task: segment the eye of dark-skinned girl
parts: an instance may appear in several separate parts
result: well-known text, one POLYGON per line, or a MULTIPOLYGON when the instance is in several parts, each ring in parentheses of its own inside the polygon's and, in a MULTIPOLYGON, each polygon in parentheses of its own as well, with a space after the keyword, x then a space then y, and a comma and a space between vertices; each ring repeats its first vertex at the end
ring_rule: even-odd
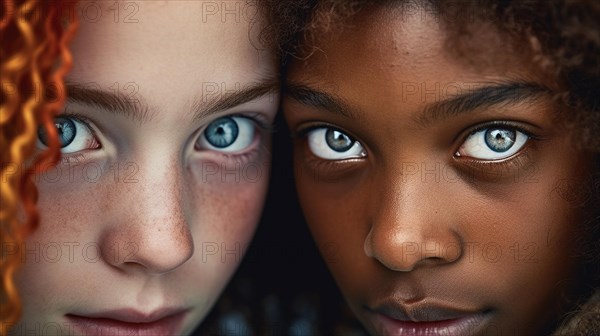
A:
POLYGON ((332 129, 328 129, 326 133, 326 140, 329 147, 335 151, 340 152, 345 152, 353 146, 355 141, 348 136, 341 132, 332 129))
POLYGON ((505 152, 513 146, 516 136, 516 132, 512 130, 500 129, 491 129, 486 131, 485 136, 485 141, 489 148, 499 153, 505 152))
POLYGON ((465 156, 481 160, 491 161, 505 159, 519 152, 526 144, 530 139, 529 135, 515 129, 506 127, 490 127, 475 131, 464 141, 456 155, 457 156, 465 156))
POLYGON ((310 130, 306 135, 310 151, 316 156, 322 159, 329 160, 344 160, 364 157, 366 156, 366 152, 361 144, 348 135, 341 131, 328 127, 321 127, 310 130))

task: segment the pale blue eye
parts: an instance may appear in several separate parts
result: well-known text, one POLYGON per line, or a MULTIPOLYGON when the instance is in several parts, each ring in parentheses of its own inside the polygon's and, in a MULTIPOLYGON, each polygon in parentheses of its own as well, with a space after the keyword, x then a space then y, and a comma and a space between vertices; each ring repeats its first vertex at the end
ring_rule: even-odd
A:
POLYGON ((500 153, 506 152, 508 150, 514 145, 516 137, 516 131, 508 129, 488 129, 485 134, 485 141, 488 147, 494 151, 500 153))
POLYGON ((310 151, 317 157, 327 160, 341 160, 365 157, 366 155, 366 151, 360 143, 341 131, 327 127, 323 127, 319 128, 316 128, 307 133, 307 140, 310 151))
POLYGON ((354 145, 355 141, 345 134, 339 131, 332 129, 328 129, 325 134, 327 145, 333 150, 341 153, 345 152, 349 149, 354 145))
POLYGON ((223 152, 237 152, 242 151, 252 144, 256 137, 256 123, 250 119, 245 117, 229 116, 225 116, 217 119, 209 124, 205 129, 202 135, 198 139, 195 146, 196 149, 206 149, 223 152))
POLYGON ((238 125, 235 120, 230 117, 224 117, 216 120, 210 124, 209 124, 204 133, 206 140, 213 146, 217 148, 225 148, 229 146, 235 142, 237 138, 239 133, 239 129, 238 125))
MULTIPOLYGON (((57 130, 59 141, 61 145, 61 152, 64 154, 78 152, 83 150, 100 148, 100 144, 88 124, 74 117, 66 116, 63 116, 54 118, 54 124, 57 130)), ((38 147, 42 149, 49 147, 48 136, 44 128, 40 127, 38 130, 38 147)))
POLYGON ((500 160, 509 157, 513 155, 523 148, 529 139, 529 136, 524 133, 513 128, 505 127, 491 127, 473 133, 464 141, 457 153, 458 156, 465 156, 483 160, 500 160))
MULTIPOLYGON (((53 121, 57 130, 60 143, 62 148, 66 147, 71 144, 77 135, 77 131, 75 123, 70 118, 58 117, 53 121)), ((43 145, 48 146, 48 138, 46 133, 43 127, 38 128, 38 136, 43 145)))

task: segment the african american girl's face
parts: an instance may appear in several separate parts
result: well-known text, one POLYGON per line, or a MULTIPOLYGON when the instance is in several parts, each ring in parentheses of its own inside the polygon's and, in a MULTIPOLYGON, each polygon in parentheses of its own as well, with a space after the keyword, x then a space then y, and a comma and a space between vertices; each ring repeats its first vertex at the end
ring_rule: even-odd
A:
MULTIPOLYGON (((260 216, 269 175, 270 139, 267 128, 273 121, 278 103, 276 88, 276 63, 272 54, 257 42, 262 22, 251 22, 257 6, 247 2, 232 3, 226 16, 214 2, 190 1, 143 1, 129 3, 101 2, 79 4, 80 27, 72 45, 74 67, 67 77, 69 98, 65 113, 56 122, 62 142, 62 159, 57 167, 38 178, 41 225, 26 241, 26 260, 17 279, 24 307, 21 322, 12 330, 16 334, 188 335, 206 315, 242 258, 260 216)), ((45 148, 45 135, 42 131, 39 141, 39 148, 45 148)))
POLYGON ((579 220, 577 207, 556 191, 558 181, 575 181, 584 175, 585 156, 570 147, 567 133, 556 120, 559 110, 551 101, 549 91, 552 85, 489 27, 482 25, 462 48, 463 56, 448 50, 443 26, 433 15, 404 15, 386 9, 362 12, 329 33, 316 33, 314 54, 302 60, 295 60, 289 69, 283 107, 290 128, 295 134, 295 170, 299 197, 309 225, 325 259, 352 310, 373 335, 535 335, 554 317, 562 292, 569 283, 573 268, 573 235, 579 220))

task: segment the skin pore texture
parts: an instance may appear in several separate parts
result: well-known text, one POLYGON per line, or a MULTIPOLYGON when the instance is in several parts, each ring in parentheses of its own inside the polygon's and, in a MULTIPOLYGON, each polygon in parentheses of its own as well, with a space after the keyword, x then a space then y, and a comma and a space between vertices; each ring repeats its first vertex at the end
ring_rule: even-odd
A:
POLYGON ((444 24, 433 15, 402 15, 402 11, 388 8, 368 8, 332 30, 312 32, 310 55, 292 61, 287 74, 283 107, 291 131, 295 133, 295 173, 300 202, 313 235, 351 309, 372 335, 537 335, 562 314, 561 298, 573 279, 576 261, 574 236, 581 221, 581 208, 555 190, 559 181, 584 182, 589 155, 571 147, 569 132, 557 121, 560 110, 552 101, 549 92, 556 85, 521 58, 524 54, 484 23, 472 34, 468 60, 447 48, 444 24), (511 139, 515 141, 509 149, 498 149, 511 139))
POLYGON ((121 16, 115 23, 114 2, 96 2, 89 11, 91 19, 83 18, 72 48, 74 66, 67 78, 69 97, 61 127, 76 125, 74 141, 64 148, 61 163, 38 179, 41 225, 25 242, 28 253, 17 277, 23 308, 22 320, 11 330, 14 335, 28 334, 89 334, 189 334, 205 317, 241 260, 261 214, 269 176, 270 148, 269 125, 273 122, 278 104, 276 77, 277 64, 270 50, 260 47, 258 36, 262 25, 245 17, 207 15, 204 1, 143 1, 136 3, 135 23, 124 23, 124 15, 133 12, 120 3, 121 16), (100 7, 102 15, 97 19, 91 14, 100 7))

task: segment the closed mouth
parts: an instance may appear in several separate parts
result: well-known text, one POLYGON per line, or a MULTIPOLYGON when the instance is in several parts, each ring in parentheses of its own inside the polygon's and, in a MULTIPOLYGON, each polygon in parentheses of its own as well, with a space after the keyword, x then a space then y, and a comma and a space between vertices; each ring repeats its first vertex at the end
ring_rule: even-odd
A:
POLYGON ((374 308, 364 307, 374 325, 382 335, 415 336, 439 336, 472 335, 478 330, 482 329, 491 315, 491 310, 484 310, 476 311, 429 304, 410 307, 394 303, 388 303, 374 308))
POLYGON ((148 314, 139 312, 131 309, 124 309, 83 315, 71 314, 66 315, 67 319, 72 323, 73 328, 86 335, 120 335, 143 336, 168 335, 177 335, 180 331, 187 310, 177 309, 162 309, 148 314))

